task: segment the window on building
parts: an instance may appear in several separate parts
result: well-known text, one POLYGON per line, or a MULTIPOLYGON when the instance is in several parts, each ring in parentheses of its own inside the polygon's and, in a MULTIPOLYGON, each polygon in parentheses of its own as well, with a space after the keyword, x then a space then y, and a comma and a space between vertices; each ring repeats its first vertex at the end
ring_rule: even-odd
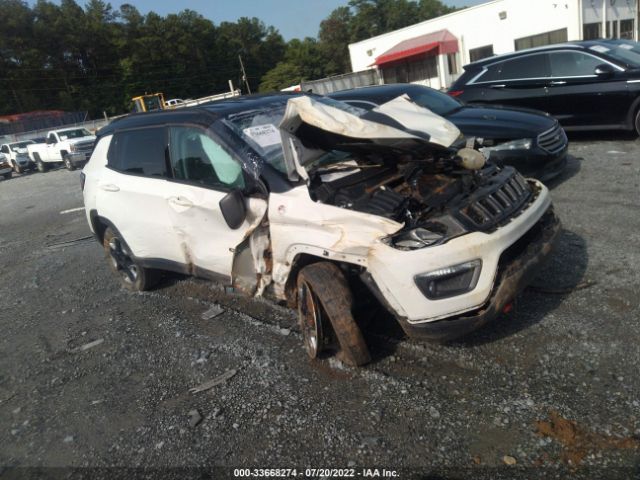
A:
POLYGON ((538 78, 545 78, 550 76, 548 58, 546 54, 537 54, 535 55, 528 55, 498 63, 489 66, 486 71, 476 82, 484 82, 538 78))
POLYGON ((515 50, 520 50, 558 43, 566 42, 568 38, 568 32, 566 28, 564 29, 556 30, 518 39, 515 40, 515 50))
POLYGON ((447 56, 448 70, 450 75, 456 75, 458 72, 458 66, 457 57, 458 57, 457 53, 449 53, 451 54, 447 54, 447 56))
POLYGON ((570 52, 553 52, 549 53, 549 58, 552 78, 553 77, 593 76, 597 66, 601 65, 603 61, 596 57, 579 52, 570 52))
POLYGON ((470 61, 473 62, 480 60, 484 58, 490 57, 494 55, 493 45, 484 46, 472 49, 469 50, 470 61))
POLYGON ((634 36, 634 19, 629 19, 625 20, 620 20, 620 38, 633 40, 634 36))
POLYGON ((399 63, 392 66, 382 68, 384 83, 407 83, 424 80, 438 76, 437 69, 436 57, 432 56, 423 58, 419 60, 399 63))
POLYGON ((616 21, 608 21, 606 27, 606 34, 607 38, 618 38, 618 22, 616 21))
POLYGON ((601 23, 597 22, 598 23, 594 23, 584 24, 583 29, 583 40, 589 40, 601 38, 601 23))
POLYGON ((154 177, 168 177, 165 158, 166 137, 164 128, 158 128, 149 128, 118 132, 113 136, 108 155, 108 165, 118 171, 154 177))

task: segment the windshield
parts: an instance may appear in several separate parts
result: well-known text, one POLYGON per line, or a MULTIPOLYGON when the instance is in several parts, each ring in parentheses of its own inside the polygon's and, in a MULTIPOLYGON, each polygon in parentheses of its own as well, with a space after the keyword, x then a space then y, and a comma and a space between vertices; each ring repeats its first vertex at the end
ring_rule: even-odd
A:
POLYGON ((633 41, 621 40, 614 43, 603 43, 592 46, 589 48, 592 50, 610 57, 623 63, 627 66, 633 68, 640 68, 640 43, 633 41))
MULTIPOLYGON (((287 169, 285 164, 279 127, 284 115, 289 95, 252 110, 231 114, 223 119, 223 123, 229 127, 245 142, 249 145, 270 165, 282 173, 286 173, 287 169)), ((313 97, 315 101, 322 103, 360 117, 368 112, 367 110, 349 105, 345 103, 326 97, 313 97)))
POLYGON ((11 150, 16 151, 19 149, 23 149, 26 148, 27 145, 35 143, 33 141, 29 140, 30 141, 26 141, 17 143, 10 144, 10 146, 11 150))
POLYGON ((89 131, 83 128, 78 129, 64 130, 57 132, 61 140, 79 138, 93 135, 89 131))
POLYGON ((463 105, 460 101, 444 93, 432 89, 426 88, 414 89, 410 89, 407 93, 412 100, 418 105, 428 109, 440 116, 445 116, 456 110, 460 109, 463 105))
POLYGON ((222 122, 229 127, 245 142, 250 146, 269 164, 281 172, 286 173, 280 134, 278 127, 284 115, 287 97, 256 109, 228 115, 222 122))

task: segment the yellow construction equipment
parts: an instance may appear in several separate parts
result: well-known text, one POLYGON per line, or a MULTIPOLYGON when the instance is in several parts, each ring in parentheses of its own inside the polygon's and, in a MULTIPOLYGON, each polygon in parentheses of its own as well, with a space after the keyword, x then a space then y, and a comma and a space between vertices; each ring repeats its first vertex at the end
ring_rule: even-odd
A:
POLYGON ((137 113, 144 112, 154 111, 159 110, 163 110, 165 107, 164 97, 163 93, 157 93, 153 94, 147 94, 140 96, 132 98, 133 106, 132 111, 137 113))

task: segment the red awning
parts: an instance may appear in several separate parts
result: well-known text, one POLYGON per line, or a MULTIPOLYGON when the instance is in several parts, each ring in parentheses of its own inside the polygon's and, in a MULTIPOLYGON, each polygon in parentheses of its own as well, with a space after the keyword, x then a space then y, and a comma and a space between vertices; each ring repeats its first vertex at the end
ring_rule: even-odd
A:
POLYGON ((412 38, 399 43, 378 57, 372 65, 380 66, 402 60, 406 60, 420 55, 431 56, 458 52, 458 39, 447 30, 441 30, 432 33, 412 38))

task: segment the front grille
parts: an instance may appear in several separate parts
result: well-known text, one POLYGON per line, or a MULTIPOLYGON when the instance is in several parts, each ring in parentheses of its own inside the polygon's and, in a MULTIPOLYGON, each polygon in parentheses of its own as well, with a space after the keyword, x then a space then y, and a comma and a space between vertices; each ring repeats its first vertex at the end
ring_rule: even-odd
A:
POLYGON ((88 152, 92 151, 94 144, 93 140, 90 142, 79 143, 75 145, 75 151, 78 152, 88 152))
POLYGON ((553 154, 558 153, 567 146, 567 137, 564 131, 560 125, 556 124, 553 128, 539 135, 537 139, 539 147, 553 154))
POLYGON ((465 207, 460 212, 465 219, 473 224, 475 228, 481 231, 487 231, 506 223, 516 216, 532 195, 532 189, 525 179, 516 171, 507 166, 497 177, 493 188, 488 191, 484 190, 483 195, 471 199, 470 203, 465 207))

